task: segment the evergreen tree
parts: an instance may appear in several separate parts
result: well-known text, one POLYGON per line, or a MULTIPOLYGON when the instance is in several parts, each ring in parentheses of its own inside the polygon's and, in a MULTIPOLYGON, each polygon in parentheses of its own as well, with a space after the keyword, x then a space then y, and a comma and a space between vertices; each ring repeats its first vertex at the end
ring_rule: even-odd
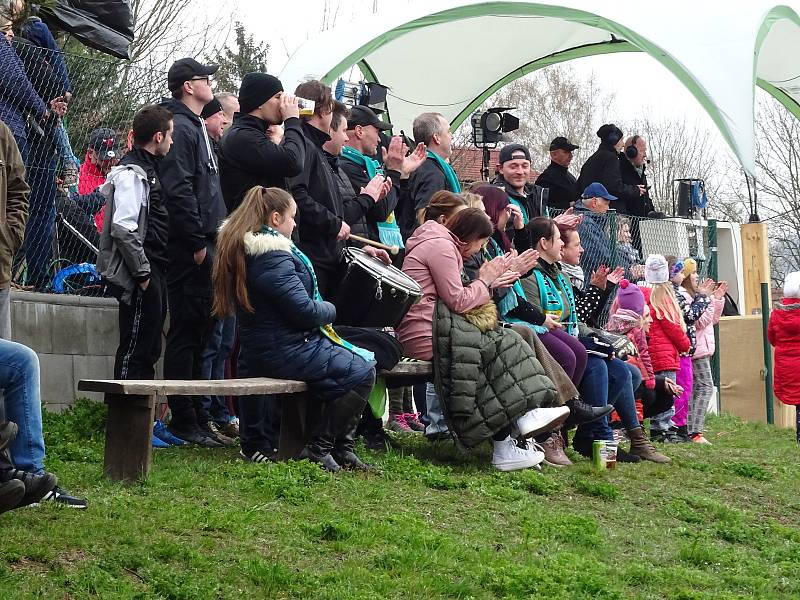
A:
POLYGON ((214 90, 220 92, 237 92, 242 79, 245 74, 251 72, 266 72, 269 45, 255 42, 252 34, 248 35, 242 23, 236 22, 234 27, 235 35, 235 44, 233 48, 227 45, 215 55, 207 58, 206 63, 219 65, 219 69, 213 79, 214 90))

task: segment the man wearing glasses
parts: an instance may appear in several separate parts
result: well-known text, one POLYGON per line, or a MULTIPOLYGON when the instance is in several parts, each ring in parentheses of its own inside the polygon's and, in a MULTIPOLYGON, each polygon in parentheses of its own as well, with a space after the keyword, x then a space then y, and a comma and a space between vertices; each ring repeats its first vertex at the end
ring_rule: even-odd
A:
MULTIPOLYGON (((174 115, 173 148, 162 160, 159 172, 170 223, 168 246, 169 263, 167 281, 170 326, 165 347, 164 378, 183 380, 201 379, 202 351, 213 326, 211 315, 211 270, 217 229, 227 214, 220 187, 217 161, 201 114, 205 105, 214 98, 209 79, 219 68, 214 65, 203 65, 189 57, 175 62, 168 71, 168 85, 172 97, 161 104, 174 115)), ((208 426, 210 419, 199 396, 168 396, 168 402, 173 416, 169 428, 174 435, 188 442, 210 447, 219 446, 231 440, 219 438, 208 426)))

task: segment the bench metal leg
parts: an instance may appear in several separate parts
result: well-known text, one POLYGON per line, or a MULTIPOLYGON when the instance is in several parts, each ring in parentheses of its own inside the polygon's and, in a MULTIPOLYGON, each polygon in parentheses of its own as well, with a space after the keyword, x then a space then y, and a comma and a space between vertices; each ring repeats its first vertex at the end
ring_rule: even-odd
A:
POLYGON ((296 459, 307 442, 319 421, 321 410, 321 403, 307 392, 281 395, 282 408, 278 457, 282 461, 296 459))
POLYGON ((105 401, 108 406, 108 416, 106 428, 106 439, 104 461, 104 472, 107 477, 115 481, 130 482, 146 478, 150 471, 152 450, 151 439, 156 398, 155 396, 144 396, 105 394, 105 401))

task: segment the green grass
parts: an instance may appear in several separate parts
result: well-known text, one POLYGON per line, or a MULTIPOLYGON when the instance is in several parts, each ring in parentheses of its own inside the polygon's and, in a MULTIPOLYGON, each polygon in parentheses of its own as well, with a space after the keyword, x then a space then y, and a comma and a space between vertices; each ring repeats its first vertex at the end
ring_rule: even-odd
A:
POLYGON ((614 471, 598 473, 582 458, 571 469, 501 474, 488 467, 489 447, 467 456, 448 444, 403 438, 401 451, 385 455, 361 453, 383 469, 382 475, 328 475, 306 462, 251 466, 236 459, 236 450, 171 449, 156 452, 150 480, 130 487, 109 483, 102 476, 102 416, 97 405, 81 402, 69 414, 46 417, 49 468, 57 473, 66 488, 90 498, 89 511, 72 511, 50 505, 0 515, 0 596, 4 598, 153 598, 176 599, 262 598, 367 599, 400 598, 699 599, 800 597, 800 486, 798 448, 791 433, 726 417, 710 418, 708 436, 714 446, 686 445, 666 447, 675 460, 673 465, 621 465, 614 471))

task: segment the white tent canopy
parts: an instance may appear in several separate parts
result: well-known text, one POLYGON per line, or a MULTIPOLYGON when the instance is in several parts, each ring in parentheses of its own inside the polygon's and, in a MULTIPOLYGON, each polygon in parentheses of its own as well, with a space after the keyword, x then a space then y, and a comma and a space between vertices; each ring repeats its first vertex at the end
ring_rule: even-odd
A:
POLYGON ((411 122, 420 112, 440 112, 456 127, 495 90, 528 73, 551 64, 586 56, 616 52, 646 52, 673 73, 704 107, 746 170, 754 172, 754 86, 759 85, 800 118, 800 2, 793 0, 780 5, 764 0, 695 1, 565 0, 555 4, 508 0, 502 2, 436 0, 412 7, 399 5, 394 8, 324 32, 299 48, 279 75, 288 90, 310 77, 329 83, 356 64, 368 79, 390 87, 387 108, 395 130, 411 131, 411 122))

